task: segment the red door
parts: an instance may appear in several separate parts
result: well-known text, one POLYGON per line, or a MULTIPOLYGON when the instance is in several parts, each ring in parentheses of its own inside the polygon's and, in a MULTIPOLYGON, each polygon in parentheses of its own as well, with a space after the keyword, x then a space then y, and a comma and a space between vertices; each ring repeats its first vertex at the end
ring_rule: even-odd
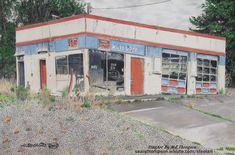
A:
POLYGON ((143 76, 144 72, 143 67, 143 59, 139 58, 131 58, 131 95, 142 95, 143 93, 143 76))
POLYGON ((40 86, 42 90, 45 86, 46 87, 47 80, 46 76, 47 78, 46 71, 46 60, 40 60, 40 86))

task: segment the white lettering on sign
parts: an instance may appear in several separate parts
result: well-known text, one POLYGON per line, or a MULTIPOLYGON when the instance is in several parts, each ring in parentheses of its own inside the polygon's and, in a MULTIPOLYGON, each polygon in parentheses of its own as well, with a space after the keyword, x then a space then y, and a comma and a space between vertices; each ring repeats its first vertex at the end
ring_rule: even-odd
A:
POLYGON ((125 52, 132 53, 137 53, 138 52, 138 48, 129 46, 130 45, 112 45, 111 49, 113 50, 125 52))

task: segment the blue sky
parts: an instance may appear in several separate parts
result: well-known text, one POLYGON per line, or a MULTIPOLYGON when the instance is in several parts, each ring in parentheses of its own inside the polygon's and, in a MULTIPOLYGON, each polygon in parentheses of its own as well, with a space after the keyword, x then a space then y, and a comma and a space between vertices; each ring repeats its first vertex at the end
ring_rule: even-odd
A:
MULTIPOLYGON (((127 9, 107 10, 103 10, 93 9, 91 14, 120 19, 129 20, 149 24, 168 27, 186 30, 190 27, 193 27, 188 20, 190 16, 196 16, 202 14, 201 4, 205 2, 205 0, 171 0, 171 1, 159 4, 154 5, 135 8, 127 9)), ((164 0, 81 0, 85 2, 90 2, 92 7, 96 8, 113 7, 121 6, 125 6, 150 3, 155 2, 162 1, 164 0)))

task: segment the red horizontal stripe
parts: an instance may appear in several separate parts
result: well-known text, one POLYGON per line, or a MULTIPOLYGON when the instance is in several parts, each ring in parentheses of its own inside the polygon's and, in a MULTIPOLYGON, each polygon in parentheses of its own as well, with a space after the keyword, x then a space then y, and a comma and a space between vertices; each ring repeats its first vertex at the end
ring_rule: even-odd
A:
POLYGON ((59 23, 64 22, 81 18, 87 18, 106 21, 117 23, 134 26, 142 27, 147 28, 154 29, 171 32, 185 34, 197 36, 202 37, 210 38, 214 39, 225 40, 225 38, 220 36, 216 36, 207 34, 205 34, 194 32, 182 30, 170 28, 157 26, 147 24, 139 23, 131 21, 122 20, 110 18, 98 16, 85 14, 81 14, 81 15, 72 16, 55 20, 54 20, 47 22, 30 25, 25 26, 16 28, 16 31, 18 31, 33 28, 47 25, 59 23))
POLYGON ((88 32, 81 32, 79 33, 71 34, 60 36, 59 36, 48 38, 41 39, 32 41, 22 42, 16 43, 16 46, 20 46, 30 44, 43 42, 66 38, 75 36, 84 35, 100 37, 117 40, 129 42, 140 44, 142 44, 152 46, 156 46, 164 48, 168 48, 173 49, 185 51, 198 53, 214 55, 223 56, 226 54, 221 52, 222 53, 211 51, 198 49, 186 47, 180 46, 171 45, 159 43, 145 41, 141 40, 125 38, 122 37, 112 36, 107 35, 103 34, 88 32))
POLYGON ((176 29, 171 28, 163 27, 152 25, 140 23, 135 22, 131 21, 122 20, 110 18, 98 16, 92 15, 87 15, 84 17, 88 18, 100 20, 112 22, 123 24, 135 26, 147 28, 160 30, 165 31, 173 32, 176 33, 187 34, 197 36, 203 37, 216 39, 225 40, 225 38, 224 37, 212 35, 199 33, 195 32, 188 31, 176 29))
POLYGON ((34 24, 24 26, 20 27, 18 27, 17 26, 16 31, 20 31, 22 30, 34 28, 42 26, 50 25, 64 22, 73 20, 83 18, 87 15, 84 14, 80 14, 82 15, 76 15, 72 16, 59 19, 53 20, 46 22, 34 24))

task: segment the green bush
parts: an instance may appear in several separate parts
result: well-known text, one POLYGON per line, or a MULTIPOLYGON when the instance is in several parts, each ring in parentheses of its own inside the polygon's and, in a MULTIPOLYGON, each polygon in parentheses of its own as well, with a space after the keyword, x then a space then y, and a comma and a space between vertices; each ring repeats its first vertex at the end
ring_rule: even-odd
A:
POLYGON ((55 102, 55 97, 50 95, 52 94, 51 93, 49 89, 45 88, 44 87, 38 95, 39 101, 39 102, 45 105, 50 105, 55 102))
POLYGON ((17 86, 17 87, 10 89, 13 91, 14 91, 18 100, 25 101, 27 98, 28 100, 29 94, 29 89, 24 87, 25 86, 17 86))
POLYGON ((16 101, 15 97, 14 96, 10 96, 0 93, 0 103, 15 103, 16 101))
POLYGON ((219 94, 225 94, 225 91, 222 87, 219 91, 219 94))
POLYGON ((85 100, 81 106, 82 107, 86 108, 90 108, 91 106, 90 102, 87 100, 85 100))
POLYGON ((67 102, 68 97, 67 99, 68 95, 67 88, 64 88, 61 94, 61 98, 62 104, 66 104, 64 103, 67 102))

